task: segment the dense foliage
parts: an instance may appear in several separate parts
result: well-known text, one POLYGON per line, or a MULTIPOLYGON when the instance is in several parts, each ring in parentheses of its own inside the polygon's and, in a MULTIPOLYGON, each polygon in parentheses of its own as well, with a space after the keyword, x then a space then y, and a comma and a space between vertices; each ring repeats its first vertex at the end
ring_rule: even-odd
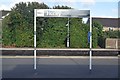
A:
POLYGON ((95 44, 93 43, 93 45, 97 45, 97 46, 102 47, 104 47, 104 43, 103 34, 103 27, 100 23, 95 21, 94 23, 93 21, 93 42, 95 41, 95 44))
MULTIPOLYGON (((25 3, 21 2, 21 3, 15 5, 11 10, 11 11, 8 16, 5 17, 3 21, 3 46, 23 47, 33 47, 34 37, 33 23, 34 21, 34 9, 49 9, 50 7, 43 3, 34 2, 30 3, 31 2, 25 3)), ((66 25, 68 21, 68 18, 37 18, 37 47, 48 48, 65 48, 66 46, 67 31, 67 27, 66 25)), ((70 47, 73 48, 88 48, 89 46, 88 40, 89 24, 86 24, 82 23, 82 19, 80 18, 70 18, 70 47)), ((103 26, 96 22, 94 22, 93 25, 93 31, 92 35, 93 40, 92 43, 94 48, 95 48, 99 45, 100 46, 102 39, 105 37, 103 32, 102 31, 103 26)), ((61 6, 57 5, 59 6, 54 6, 53 9, 71 9, 71 7, 65 6, 61 6)), ((109 32, 108 35, 112 36, 109 32)))
MULTIPOLYGON (((105 48, 105 40, 106 40, 106 38, 120 38, 119 34, 120 34, 120 31, 119 30, 113 31, 113 30, 110 30, 110 31, 102 31, 103 30, 103 26, 99 22, 93 22, 93 26, 94 28, 93 28, 93 32, 95 32, 95 33, 93 33, 94 35, 93 37, 95 36, 95 33, 98 33, 96 34, 97 36, 95 37, 97 39, 97 45, 102 48, 105 48), (96 31, 96 32, 95 31, 96 31)), ((95 41, 96 41, 96 40, 95 41)), ((96 43, 96 42, 95 43, 96 43)))
POLYGON ((108 31, 104 32, 104 37, 109 38, 120 38, 120 31, 108 31))
POLYGON ((37 8, 44 9, 49 8, 46 4, 42 3, 41 4, 37 2, 27 3, 25 3, 21 2, 21 3, 14 5, 16 6, 12 8, 10 13, 9 16, 8 15, 5 19, 4 17, 3 24, 3 45, 5 46, 9 46, 24 47, 33 47, 33 41, 34 43, 33 38, 34 38, 33 35, 33 25, 34 19, 33 21, 34 16, 33 18, 34 14, 34 9, 37 8))

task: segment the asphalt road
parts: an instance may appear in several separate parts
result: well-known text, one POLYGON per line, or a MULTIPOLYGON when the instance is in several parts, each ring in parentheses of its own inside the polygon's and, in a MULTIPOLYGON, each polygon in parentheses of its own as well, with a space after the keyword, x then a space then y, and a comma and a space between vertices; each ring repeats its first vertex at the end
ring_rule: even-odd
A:
POLYGON ((117 55, 116 57, 94 57, 93 60, 93 64, 92 71, 89 71, 89 57, 56 57, 41 57, 43 58, 38 57, 37 60, 37 70, 34 70, 33 67, 33 58, 31 57, 23 57, 25 58, 19 57, 11 57, 7 56, 9 57, 3 57, 2 62, 2 69, 3 67, 2 76, 4 78, 118 78, 118 59, 117 55))

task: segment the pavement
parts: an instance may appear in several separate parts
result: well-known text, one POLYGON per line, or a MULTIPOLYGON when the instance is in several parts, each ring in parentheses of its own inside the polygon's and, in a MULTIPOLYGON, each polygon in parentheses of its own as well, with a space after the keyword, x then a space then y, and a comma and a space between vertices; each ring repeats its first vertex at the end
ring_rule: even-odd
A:
POLYGON ((93 57, 92 60, 92 69, 90 72, 89 67, 89 56, 55 56, 38 56, 37 59, 37 68, 35 71, 33 68, 33 56, 3 56, 2 59, 2 77, 5 78, 118 78, 118 56, 111 57, 103 56, 105 57, 101 56, 93 57))

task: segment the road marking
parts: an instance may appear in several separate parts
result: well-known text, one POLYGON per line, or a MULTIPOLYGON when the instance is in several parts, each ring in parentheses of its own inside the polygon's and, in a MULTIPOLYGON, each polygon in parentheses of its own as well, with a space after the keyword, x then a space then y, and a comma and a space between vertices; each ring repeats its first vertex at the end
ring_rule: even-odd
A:
MULTIPOLYGON (((85 58, 85 59, 90 57, 88 56, 37 56, 37 58, 85 58)), ((93 59, 118 59, 118 56, 93 56, 93 59)), ((34 56, 2 56, 2 58, 34 58, 34 56)))

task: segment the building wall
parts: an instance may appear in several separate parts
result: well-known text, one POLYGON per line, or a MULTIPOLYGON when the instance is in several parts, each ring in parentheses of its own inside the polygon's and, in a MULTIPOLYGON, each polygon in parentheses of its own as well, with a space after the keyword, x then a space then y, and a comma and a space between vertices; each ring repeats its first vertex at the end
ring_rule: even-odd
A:
POLYGON ((105 47, 109 49, 116 49, 120 48, 120 44, 119 46, 120 42, 120 39, 112 38, 106 38, 106 46, 105 47))
POLYGON ((110 31, 111 30, 115 31, 120 30, 120 28, 112 27, 103 27, 103 31, 110 31))

